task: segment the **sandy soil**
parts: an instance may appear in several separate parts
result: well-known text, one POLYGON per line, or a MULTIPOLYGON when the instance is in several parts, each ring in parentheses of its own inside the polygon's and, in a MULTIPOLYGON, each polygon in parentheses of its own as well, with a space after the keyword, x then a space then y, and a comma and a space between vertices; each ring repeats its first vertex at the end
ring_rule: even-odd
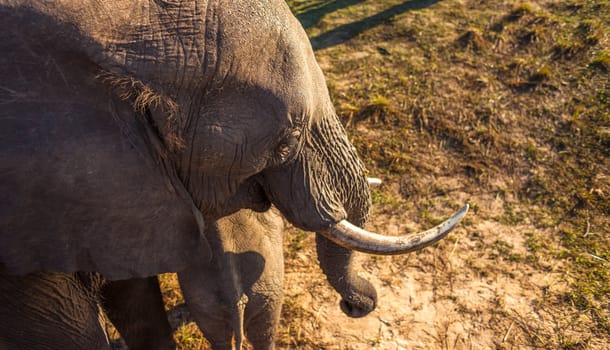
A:
MULTIPOLYGON (((531 225, 507 226, 494 221, 483 219, 476 213, 471 213, 466 224, 455 230, 448 239, 438 245, 408 256, 388 257, 374 257, 358 255, 363 275, 377 287, 379 302, 377 310, 363 319, 351 319, 342 314, 337 304, 339 299, 325 284, 324 276, 311 267, 314 253, 309 248, 287 263, 286 294, 287 299, 295 299, 309 317, 301 320, 303 343, 293 343, 295 348, 364 349, 523 349, 538 344, 543 348, 555 348, 570 341, 576 344, 586 344, 585 349, 607 349, 608 339, 593 338, 582 325, 591 321, 582 314, 571 314, 552 299, 567 289, 567 279, 558 267, 548 264, 540 271, 518 262, 519 258, 528 254, 522 232, 531 232, 552 238, 552 232, 540 233, 531 225), (493 247, 495 242, 510 242, 510 255, 481 249, 484 245, 493 247), (309 343, 315 338, 315 346, 309 343)), ((409 222, 399 223, 397 218, 377 219, 372 228, 394 232, 409 227, 409 222)), ((477 198, 481 211, 493 211, 497 200, 490 198, 477 198)))

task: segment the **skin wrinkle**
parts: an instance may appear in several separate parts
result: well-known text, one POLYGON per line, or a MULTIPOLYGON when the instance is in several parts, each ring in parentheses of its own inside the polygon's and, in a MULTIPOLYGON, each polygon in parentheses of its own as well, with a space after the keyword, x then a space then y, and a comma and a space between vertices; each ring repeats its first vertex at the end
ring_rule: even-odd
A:
POLYGON ((156 88, 167 86, 171 88, 183 88, 190 81, 202 76, 202 56, 197 48, 203 46, 203 34, 197 28, 203 28, 203 21, 197 22, 200 17, 197 13, 197 7, 182 17, 176 16, 176 12, 183 14, 186 9, 159 5, 151 7, 144 5, 139 14, 129 10, 129 21, 121 17, 115 20, 113 34, 108 38, 98 38, 112 49, 106 53, 110 61, 116 52, 124 58, 117 66, 121 66, 121 63, 134 68, 135 73, 150 77, 160 77, 153 82, 156 88), (126 33, 135 33, 126 39, 125 38, 126 33), (129 26, 135 27, 131 31, 129 26), (138 18, 147 20, 137 20, 138 18))
MULTIPOLYGON (((184 134, 191 130, 197 130, 200 120, 200 112, 202 104, 201 102, 204 98, 203 94, 197 93, 198 89, 194 87, 191 91, 190 101, 193 101, 188 106, 188 112, 185 124, 184 134), (191 128, 193 119, 195 123, 192 129, 191 128)), ((192 147, 195 143, 196 133, 192 132, 190 139, 190 143, 188 143, 191 147, 188 147, 188 156, 186 164, 187 168, 188 169, 184 170, 184 164, 178 164, 178 168, 181 169, 179 176, 182 178, 187 188, 191 187, 190 176, 192 169, 195 147, 192 147)), ((199 86, 199 83, 195 83, 195 87, 199 86)))
POLYGON ((242 152, 239 152, 239 143, 234 144, 233 160, 232 160, 228 170, 228 177, 231 178, 235 178, 234 169, 237 166, 241 168, 241 156, 242 152))
POLYGON ((188 85, 184 81, 192 81, 195 76, 189 76, 187 71, 188 66, 179 63, 181 62, 191 62, 192 66, 197 67, 201 67, 201 59, 197 49, 203 41, 198 30, 191 30, 194 28, 202 28, 203 23, 199 22, 200 15, 197 10, 196 2, 191 4, 190 8, 187 8, 187 3, 181 2, 179 6, 175 9, 176 15, 171 11, 166 11, 166 20, 162 17, 161 21, 167 32, 174 33, 166 36, 161 42, 165 46, 164 52, 169 57, 173 57, 176 64, 177 80, 177 85, 179 89, 188 85), (171 49, 175 50, 173 55, 172 53, 171 49), (172 38, 175 44, 171 43, 172 38))
POLYGON ((98 281, 89 286, 83 285, 75 274, 61 274, 53 273, 47 274, 37 273, 23 277, 16 277, 0 275, 1 288, 4 292, 0 293, 1 310, 6 310, 15 317, 0 317, 0 320, 10 320, 10 323, 0 325, 5 330, 14 327, 15 323, 19 324, 26 322, 29 326, 26 337, 30 346, 36 345, 40 349, 57 347, 56 332, 56 328, 61 327, 63 345, 75 349, 83 348, 86 343, 95 344, 95 338, 88 332, 83 332, 82 326, 99 326, 99 322, 93 317, 97 310, 94 290, 100 286, 98 281), (30 319, 31 315, 36 315, 36 319, 30 319))
POLYGON ((203 60, 203 77, 202 77, 204 84, 201 91, 208 91, 208 85, 212 81, 212 77, 209 76, 210 72, 215 70, 211 68, 217 65, 216 64, 218 54, 217 50, 220 48, 211 45, 218 42, 218 22, 211 1, 207 1, 205 11, 201 11, 205 13, 203 26, 205 26, 204 37, 203 60))
MULTIPOLYGON (((193 13, 189 13, 188 15, 183 15, 182 11, 184 2, 179 7, 177 19, 174 19, 179 32, 184 34, 184 29, 198 28, 202 28, 203 23, 198 22, 198 18, 200 18, 200 14, 197 9, 197 2, 195 2, 193 13), (180 19, 187 24, 182 25, 180 19), (188 22, 189 18, 192 22, 188 22)), ((182 48, 182 54, 185 58, 185 61, 192 61, 191 57, 194 57, 196 66, 201 66, 201 61, 202 61, 197 49, 200 45, 187 44, 183 39, 183 34, 176 37, 180 43, 180 47, 182 48), (192 54, 192 56, 188 54, 192 54)), ((183 86, 187 75, 186 66, 182 66, 182 73, 180 76, 181 81, 180 86, 183 86)), ((195 39, 195 43, 203 42, 201 37, 199 40, 195 39)), ((198 32, 196 32, 192 34, 197 37, 198 32)), ((180 66, 176 67, 179 71, 180 66)))
MULTIPOLYGON (((190 176, 192 169, 195 147, 188 147, 188 155, 187 168, 186 172, 181 172, 180 176, 185 184, 186 188, 191 188, 192 184, 191 183, 190 176)), ((194 145, 196 134, 192 132, 190 145, 194 145)), ((201 118, 194 118, 195 122, 194 129, 197 129, 201 118)), ((188 118, 189 120, 188 124, 190 125, 193 118, 188 118)), ((184 167, 180 167, 181 170, 184 167)))
MULTIPOLYGON (((342 204, 351 218, 349 219, 355 221, 357 225, 363 225, 367 218, 354 217, 354 215, 359 213, 354 213, 352 208, 358 208, 359 212, 365 207, 367 214, 370 203, 358 203, 358 198, 354 198, 355 195, 364 191, 369 191, 365 181, 363 181, 365 172, 362 162, 351 151, 351 146, 342 133, 329 126, 322 125, 313 131, 320 133, 318 137, 313 137, 314 143, 313 145, 319 153, 326 155, 324 160, 328 165, 328 169, 331 173, 330 180, 337 181, 341 179, 343 181, 332 185, 332 191, 339 191, 342 198, 342 204), (335 159, 342 159, 347 155, 353 155, 346 159, 342 169, 334 165, 335 159), (328 143, 321 142, 315 143, 321 140, 339 140, 342 142, 335 142, 330 148, 328 143), (360 175, 360 180, 353 177, 355 175, 360 175), (341 174, 337 173, 341 169, 341 174), (345 179, 346 175, 349 178, 345 179), (352 186, 359 186, 355 188, 352 186)), ((326 122, 326 118, 322 121, 326 122)))
POLYGON ((216 86, 216 80, 219 75, 220 67, 220 62, 222 62, 221 48, 223 47, 223 32, 219 29, 222 27, 221 18, 220 16, 215 17, 217 26, 215 29, 217 30, 213 33, 215 34, 213 38, 211 38, 215 43, 215 52, 214 63, 205 67, 207 68, 211 66, 213 67, 213 75, 209 80, 212 85, 209 88, 216 86))

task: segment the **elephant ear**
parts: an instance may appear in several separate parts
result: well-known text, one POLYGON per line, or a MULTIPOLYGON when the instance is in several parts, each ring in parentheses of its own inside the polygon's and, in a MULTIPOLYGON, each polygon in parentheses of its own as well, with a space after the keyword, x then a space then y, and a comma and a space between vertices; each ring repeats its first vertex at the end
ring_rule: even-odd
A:
POLYGON ((8 35, 0 34, 0 74, 3 78, 0 84, 0 267, 10 273, 21 274, 39 270, 70 272, 75 271, 99 271, 108 279, 120 279, 145 276, 184 269, 194 258, 208 260, 212 255, 203 234, 203 219, 176 177, 170 162, 155 150, 154 130, 137 118, 130 104, 114 96, 96 77, 99 68, 83 57, 71 52, 62 53, 45 47, 27 47, 8 35))

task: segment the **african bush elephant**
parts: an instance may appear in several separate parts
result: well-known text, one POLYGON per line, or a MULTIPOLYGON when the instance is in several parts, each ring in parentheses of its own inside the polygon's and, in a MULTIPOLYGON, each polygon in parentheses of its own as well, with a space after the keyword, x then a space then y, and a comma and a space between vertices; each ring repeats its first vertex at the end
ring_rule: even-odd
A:
POLYGON ((111 1, 105 0, 0 0, 0 207, 0 266, 7 274, 22 275, 36 271, 96 271, 111 280, 151 276, 168 271, 183 271, 199 258, 211 259, 210 244, 204 236, 205 224, 244 208, 265 212, 273 203, 290 222, 303 230, 316 232, 319 261, 331 285, 341 294, 344 312, 355 317, 365 315, 377 305, 374 286, 357 275, 351 264, 352 250, 383 254, 399 254, 419 249, 444 237, 464 215, 466 207, 444 223, 426 232, 396 237, 386 237, 359 229, 368 219, 370 196, 364 168, 334 111, 325 83, 305 32, 283 1, 219 0, 164 1, 160 0, 111 1))
POLYGON ((245 334, 255 349, 273 349, 280 317, 283 294, 284 263, 282 247, 283 220, 273 209, 263 213, 257 213, 250 210, 241 210, 235 213, 219 220, 205 231, 214 256, 211 264, 202 261, 178 273, 179 282, 189 311, 214 349, 233 349, 232 340, 235 335, 235 348, 240 349, 245 334))
MULTIPOLYGON (((234 336, 236 349, 240 349, 245 334, 255 349, 273 349, 282 305, 284 264, 282 246, 283 221, 275 209, 260 213, 245 209, 207 224, 205 232, 213 257, 210 263, 202 260, 194 262, 189 268, 178 273, 181 288, 191 317, 195 320, 214 349, 232 349, 234 336)), ((174 347, 171 328, 165 314, 157 278, 147 278, 107 282, 102 288, 102 304, 109 317, 121 334, 128 347, 133 350, 169 349, 174 347)))

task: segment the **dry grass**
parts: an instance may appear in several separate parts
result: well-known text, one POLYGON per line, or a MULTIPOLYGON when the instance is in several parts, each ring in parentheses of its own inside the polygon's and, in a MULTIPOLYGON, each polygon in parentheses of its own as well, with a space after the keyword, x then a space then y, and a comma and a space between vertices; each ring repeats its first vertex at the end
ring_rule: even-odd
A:
MULTIPOLYGON (((329 288, 317 267, 312 236, 288 229, 285 241, 287 280, 279 348, 320 349, 488 349, 606 349, 610 341, 610 175, 610 2, 577 0, 498 1, 456 0, 432 1, 288 1, 318 49, 315 53, 326 75, 336 108, 372 175, 384 178, 384 185, 372 193, 375 206, 370 227, 391 234, 418 229, 436 223, 467 200, 474 209, 450 238, 421 252, 401 257, 359 256, 362 273, 380 289, 379 310, 364 319, 350 320, 340 314, 337 295, 329 288)), ((198 331, 188 324, 178 330, 176 338, 185 349, 203 348, 198 331)), ((168 282, 164 289, 171 304, 177 303, 175 282, 168 282)))

